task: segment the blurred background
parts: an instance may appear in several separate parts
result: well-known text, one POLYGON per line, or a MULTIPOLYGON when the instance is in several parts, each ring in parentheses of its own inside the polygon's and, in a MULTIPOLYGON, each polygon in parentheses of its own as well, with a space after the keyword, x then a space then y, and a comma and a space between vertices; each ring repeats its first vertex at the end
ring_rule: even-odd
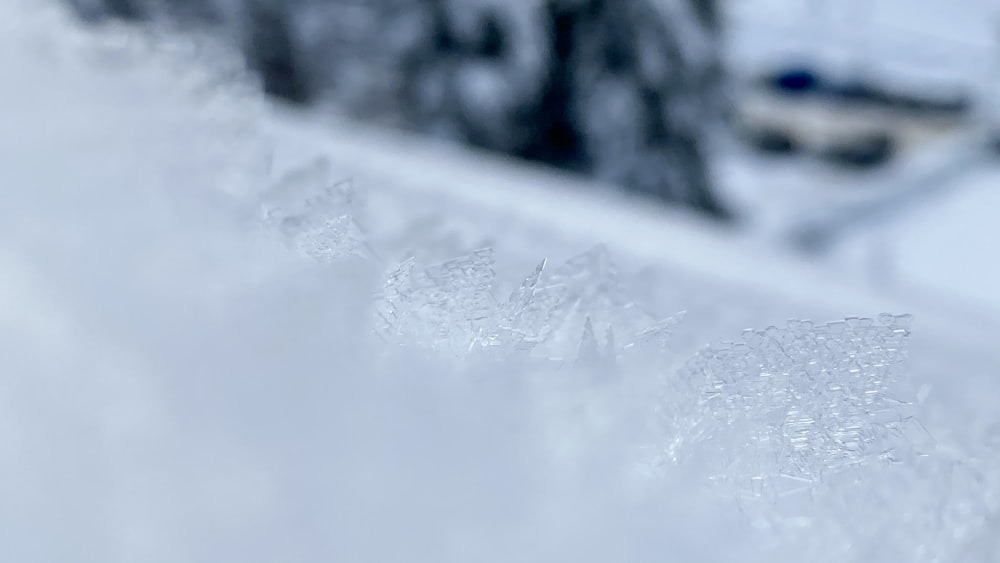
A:
POLYGON ((1000 7, 990 0, 215 0, 66 0, 82 20, 98 26, 114 22, 210 35, 238 48, 265 92, 280 103, 308 110, 316 122, 333 115, 458 143, 585 176, 675 217, 677 211, 778 247, 885 289, 972 315, 995 319, 1000 308, 1000 269, 993 246, 1000 236, 995 216, 1000 210, 1000 7))

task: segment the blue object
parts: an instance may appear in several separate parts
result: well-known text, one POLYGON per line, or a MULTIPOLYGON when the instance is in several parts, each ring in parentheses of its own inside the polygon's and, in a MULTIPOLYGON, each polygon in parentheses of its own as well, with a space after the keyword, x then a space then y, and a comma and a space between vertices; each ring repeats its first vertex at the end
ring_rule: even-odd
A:
POLYGON ((796 93, 817 91, 820 87, 820 82, 816 73, 806 68, 795 68, 775 75, 772 79, 773 86, 777 89, 785 92, 796 93))

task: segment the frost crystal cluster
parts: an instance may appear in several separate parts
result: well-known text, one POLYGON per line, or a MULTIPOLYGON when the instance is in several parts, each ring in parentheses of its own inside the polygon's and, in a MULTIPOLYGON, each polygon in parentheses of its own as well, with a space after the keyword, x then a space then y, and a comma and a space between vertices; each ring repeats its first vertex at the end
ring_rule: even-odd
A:
POLYGON ((622 354, 632 350, 662 348, 677 321, 673 318, 658 322, 634 303, 628 301, 605 248, 597 247, 549 271, 543 260, 505 300, 496 297, 493 253, 488 248, 432 266, 422 266, 410 258, 388 275, 378 310, 380 321, 377 331, 388 342, 425 347, 457 355, 530 353, 535 357, 559 361, 579 360, 611 367, 622 354))
POLYGON ((352 256, 363 257, 370 256, 361 228, 356 221, 361 202, 357 193, 350 182, 331 182, 329 162, 325 159, 319 159, 288 174, 275 184, 262 198, 261 210, 265 227, 282 234, 292 248, 306 257, 320 261, 331 261, 352 256))
POLYGON ((663 415, 676 440, 668 451, 676 457, 678 448, 686 448, 687 453, 706 457, 716 481, 727 483, 739 495, 776 497, 818 486, 827 475, 873 463, 902 461, 915 453, 912 448, 928 444, 927 436, 912 415, 913 396, 906 390, 901 371, 910 317, 884 314, 875 319, 857 318, 817 326, 807 321, 790 321, 785 328, 770 327, 763 331, 746 331, 740 340, 707 348, 692 359, 679 375, 675 397, 667 397, 663 415))
MULTIPOLYGON (((771 530, 756 546, 781 560, 956 561, 992 552, 1000 498, 996 468, 1000 447, 985 453, 944 452, 917 418, 919 399, 904 373, 911 317, 891 314, 820 324, 790 320, 786 326, 745 331, 737 341, 707 346, 684 363, 671 337, 682 315, 660 320, 632 299, 641 293, 618 271, 605 248, 599 246, 554 267, 543 261, 508 292, 501 292, 492 249, 485 248, 442 262, 427 264, 412 258, 388 269, 374 303, 374 331, 387 345, 425 351, 453 359, 532 360, 541 372, 562 370, 566 366, 605 376, 647 374, 663 391, 654 408, 654 439, 650 447, 656 482, 673 483, 692 475, 694 489, 704 488, 711 499, 737 503, 752 524, 771 530)), ((287 175, 263 200, 263 220, 303 256, 322 263, 354 258, 380 262, 365 242, 358 218, 363 209, 349 184, 331 183, 324 161, 287 175)), ((987 444, 994 428, 975 440, 987 444)))

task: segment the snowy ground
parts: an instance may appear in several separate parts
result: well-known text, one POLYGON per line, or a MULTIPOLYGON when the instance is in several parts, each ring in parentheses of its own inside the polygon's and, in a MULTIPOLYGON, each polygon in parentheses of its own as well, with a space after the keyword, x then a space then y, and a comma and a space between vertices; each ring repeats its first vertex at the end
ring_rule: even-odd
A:
POLYGON ((972 84, 982 78, 994 59, 1000 15, 994 3, 988 0, 963 0, 959 2, 932 0, 915 3, 904 0, 842 1, 819 0, 804 2, 780 0, 727 1, 724 8, 731 31, 729 53, 736 70, 753 71, 775 62, 808 61, 826 65, 835 70, 868 72, 906 84, 951 86, 972 84))
MULTIPOLYGON (((458 149, 358 126, 329 115, 294 115, 232 88, 212 86, 216 75, 162 45, 152 54, 113 29, 91 38, 60 12, 29 1, 2 1, 0 65, 11 86, 0 91, 0 360, 0 542, 15 561, 647 561, 842 561, 993 560, 1000 496, 994 403, 1000 359, 995 347, 996 319, 968 316, 963 310, 878 291, 699 222, 612 197, 585 182, 458 149), (410 253, 433 262, 485 244, 496 247, 497 294, 514 287, 545 256, 556 265, 600 242, 620 264, 628 300, 641 302, 658 317, 689 311, 667 351, 651 360, 624 362, 616 379, 598 361, 553 366, 533 360, 446 363, 432 354, 390 349, 368 337, 374 281, 410 253), (857 321, 820 331, 799 326, 741 338, 740 332, 799 316, 825 320, 884 312, 914 313, 907 384, 914 402, 879 414, 917 413, 934 439, 894 420, 874 421, 868 430, 908 429, 894 465, 872 464, 830 474, 779 498, 732 498, 774 466, 795 473, 786 460, 825 464, 828 450, 792 454, 762 442, 740 442, 745 432, 770 428, 753 416, 732 427, 715 418, 737 404, 753 415, 756 398, 816 430, 805 437, 820 443, 831 428, 861 441, 827 446, 851 460, 896 437, 857 433, 844 413, 881 393, 881 377, 901 374, 893 342, 857 321), (356 212, 374 258, 317 264, 288 251, 285 240, 259 223, 258 197, 273 184, 323 187, 322 158, 328 161, 330 179, 350 179, 367 200, 356 212), (718 368, 727 407, 717 410, 678 365, 709 342, 717 346, 700 360, 718 368), (767 383, 817 370, 831 386, 807 391, 789 408, 787 389, 767 383), (681 460, 643 477, 636 474, 650 450, 681 460), (749 366, 719 342, 747 338, 749 366), (679 426, 647 428, 650 411, 679 426), (805 422, 796 413, 814 410, 828 417, 805 422), (737 389, 742 373, 754 374, 750 389, 737 389), (727 478, 714 488, 706 482, 720 470, 727 478)), ((583 291, 602 297, 616 288, 598 266, 581 272, 583 291)), ((445 286, 443 308, 462 309, 464 293, 445 286)), ((423 314, 435 304, 409 304, 423 314)))
POLYGON ((722 147, 717 168, 726 195, 746 211, 751 227, 764 238, 788 245, 804 229, 820 230, 827 236, 827 268, 855 272, 858 277, 917 301, 944 302, 982 318, 1000 318, 999 280, 987 243, 1000 237, 992 213, 991 193, 1000 181, 999 158, 984 151, 984 134, 994 126, 1000 92, 1000 12, 992 1, 968 0, 959 3, 883 0, 876 2, 787 2, 780 0, 729 2, 727 14, 731 32, 727 51, 731 65, 741 77, 751 77, 784 64, 814 64, 836 75, 862 75, 919 92, 964 90, 976 98, 977 110, 967 124, 948 136, 918 145, 885 167, 874 171, 843 170, 811 159, 763 157, 738 147, 722 147))

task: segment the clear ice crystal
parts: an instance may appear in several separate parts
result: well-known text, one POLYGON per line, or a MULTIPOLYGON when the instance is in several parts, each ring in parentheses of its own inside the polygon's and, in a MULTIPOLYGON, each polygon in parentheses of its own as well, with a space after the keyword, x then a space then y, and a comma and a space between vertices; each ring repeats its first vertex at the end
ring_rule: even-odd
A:
POLYGON ((491 290, 494 284, 494 261, 492 249, 482 249, 465 256, 430 266, 421 266, 413 259, 407 260, 388 275, 377 312, 380 320, 375 331, 388 342, 426 347, 453 355, 465 355, 478 337, 494 318, 497 306, 491 290))
POLYGON ((930 440, 913 441, 913 435, 927 436, 913 414, 913 400, 901 376, 909 316, 882 315, 878 319, 854 318, 817 326, 805 321, 790 321, 786 327, 746 331, 740 340, 704 349, 683 368, 662 412, 674 438, 668 441, 668 458, 677 459, 681 447, 689 454, 704 457, 715 469, 711 478, 742 497, 776 496, 816 488, 828 475, 870 464, 901 462, 926 453, 920 448, 930 440))
POLYGON ((499 311, 499 322, 493 330, 486 333, 480 344, 484 346, 505 347, 512 353, 529 353, 539 344, 546 341, 553 329, 553 320, 567 301, 567 292, 565 287, 556 285, 542 285, 542 276, 548 262, 543 260, 509 297, 499 311))
POLYGON ((591 321, 588 316, 585 323, 583 336, 576 357, 576 367, 597 375, 607 375, 612 372, 615 366, 616 355, 615 351, 613 331, 610 327, 603 343, 598 341, 591 321))
POLYGON ((274 184, 261 198, 261 214, 265 227, 281 234, 293 250, 308 258, 322 262, 328 262, 348 257, 372 258, 373 254, 366 243, 362 227, 357 220, 364 204, 350 181, 332 181, 329 160, 320 158, 290 172, 274 184))
POLYGON ((411 258, 388 275, 378 311, 379 319, 377 331, 387 341, 430 348, 458 356, 483 353, 508 357, 513 354, 579 364, 594 360, 594 365, 609 369, 626 349, 630 352, 642 349, 662 350, 679 317, 656 323, 652 317, 624 298, 626 290, 619 285, 615 268, 602 247, 572 259, 549 274, 546 261, 541 262, 505 300, 496 298, 493 253, 488 248, 437 265, 423 266, 411 258), (618 346, 619 334, 626 336, 622 346, 618 346))
POLYGON ((657 322, 646 328, 637 332, 629 342, 623 346, 621 356, 636 363, 651 362, 663 362, 672 352, 672 338, 675 331, 684 319, 685 314, 683 311, 657 322))
POLYGON ((603 355, 615 358, 627 350, 634 352, 654 343, 654 332, 664 341, 680 317, 664 320, 657 318, 631 299, 633 291, 622 279, 605 246, 597 246, 587 252, 572 258, 551 272, 545 279, 548 286, 564 288, 563 300, 554 311, 552 336, 545 341, 544 353, 551 357, 563 359, 572 357, 580 350, 584 340, 593 336, 594 344, 606 349, 603 355))

